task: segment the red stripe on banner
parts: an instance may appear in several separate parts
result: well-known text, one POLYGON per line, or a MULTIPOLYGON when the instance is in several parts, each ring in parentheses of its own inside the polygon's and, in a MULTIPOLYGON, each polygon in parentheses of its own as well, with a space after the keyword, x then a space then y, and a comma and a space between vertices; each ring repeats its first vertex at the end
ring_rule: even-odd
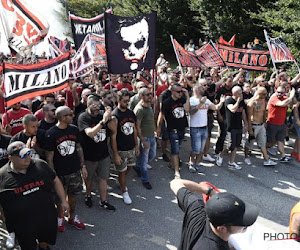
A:
POLYGON ((265 71, 267 71, 268 67, 254 66, 241 65, 241 64, 230 63, 226 62, 226 66, 240 68, 252 70, 265 71))
POLYGON ((29 99, 39 96, 44 95, 46 94, 55 92, 65 88, 68 87, 68 82, 66 82, 66 83, 58 87, 51 89, 38 91, 21 96, 15 98, 6 102, 6 107, 9 107, 15 104, 16 103, 29 99))
POLYGON ((104 13, 101 14, 95 17, 91 18, 86 18, 75 16, 74 14, 70 14, 70 18, 73 20, 75 20, 85 22, 92 22, 102 19, 104 17, 104 13))
POLYGON ((39 24, 39 25, 42 29, 43 30, 47 29, 46 28, 42 22, 41 24, 41 21, 32 13, 18 0, 15 0, 22 8, 26 13, 29 16, 33 19, 34 19, 35 22, 39 24))
POLYGON ((236 52, 250 53, 261 54, 269 55, 270 53, 269 51, 265 50, 256 50, 248 49, 244 49, 228 46, 222 44, 218 44, 218 49, 220 48, 236 52))

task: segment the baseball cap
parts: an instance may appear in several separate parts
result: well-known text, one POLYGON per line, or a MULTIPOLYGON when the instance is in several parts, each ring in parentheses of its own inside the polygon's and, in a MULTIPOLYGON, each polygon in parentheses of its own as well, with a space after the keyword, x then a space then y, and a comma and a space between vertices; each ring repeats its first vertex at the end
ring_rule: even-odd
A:
POLYGON ((230 193, 226 192, 221 192, 223 193, 218 193, 214 195, 207 201, 205 209, 208 217, 211 223, 215 226, 225 225, 242 226, 249 226, 253 224, 256 220, 259 213, 259 209, 255 206, 250 204, 246 204, 240 199, 236 196, 230 193))
POLYGON ((21 156, 25 154, 29 151, 30 151, 30 149, 26 147, 24 143, 20 141, 16 141, 12 143, 8 146, 7 150, 7 154, 13 156, 21 156))

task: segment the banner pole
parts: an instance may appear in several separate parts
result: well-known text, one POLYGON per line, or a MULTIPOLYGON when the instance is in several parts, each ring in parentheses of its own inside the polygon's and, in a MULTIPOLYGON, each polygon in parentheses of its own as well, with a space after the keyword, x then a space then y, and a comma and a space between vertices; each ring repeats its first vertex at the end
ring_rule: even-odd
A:
POLYGON ((296 61, 295 59, 294 62, 295 63, 298 70, 298 73, 300 73, 300 69, 297 62, 296 61))
POLYGON ((171 40, 175 54, 180 68, 182 75, 183 73, 183 71, 182 66, 179 59, 178 55, 176 51, 175 45, 173 40, 173 36, 171 34, 170 36, 171 40))
MULTIPOLYGON (((153 86, 154 84, 153 91, 153 96, 154 104, 153 109, 155 113, 156 107, 156 103, 155 99, 156 93, 156 71, 157 70, 153 69, 153 86)), ((151 75, 151 70, 150 73, 151 75)))
POLYGON ((278 78, 278 74, 275 62, 275 60, 272 53, 270 42, 268 38, 268 36, 266 31, 264 28, 264 32, 265 38, 267 42, 267 46, 268 46, 271 58, 276 74, 276 75, 278 78))

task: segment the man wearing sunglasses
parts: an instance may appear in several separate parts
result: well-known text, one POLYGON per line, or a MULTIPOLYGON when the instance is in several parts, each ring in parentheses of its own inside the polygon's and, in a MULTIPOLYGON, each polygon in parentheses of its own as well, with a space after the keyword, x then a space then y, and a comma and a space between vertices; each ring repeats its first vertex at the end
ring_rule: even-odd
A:
POLYGON ((290 92, 289 97, 286 96, 285 88, 279 86, 276 92, 270 99, 268 105, 267 131, 267 147, 271 147, 277 142, 279 153, 280 151, 280 163, 287 163, 291 161, 291 157, 285 156, 284 141, 286 133, 286 127, 285 123, 288 106, 292 101, 295 95, 295 87, 290 92))
POLYGON ((122 89, 128 89, 126 90, 131 91, 133 90, 132 86, 128 83, 128 74, 120 74, 120 81, 116 86, 116 88, 120 91, 122 89))
POLYGON ((0 171, 0 203, 3 208, 9 230, 13 230, 22 249, 36 249, 38 239, 39 245, 39 249, 49 249, 48 244, 54 245, 56 240, 56 229, 57 225, 56 210, 52 197, 52 187, 55 190, 60 200, 63 211, 69 210, 62 184, 56 174, 44 161, 37 159, 31 159, 30 154, 30 149, 26 147, 24 143, 19 141, 15 141, 8 146, 7 150, 9 161, 0 171))

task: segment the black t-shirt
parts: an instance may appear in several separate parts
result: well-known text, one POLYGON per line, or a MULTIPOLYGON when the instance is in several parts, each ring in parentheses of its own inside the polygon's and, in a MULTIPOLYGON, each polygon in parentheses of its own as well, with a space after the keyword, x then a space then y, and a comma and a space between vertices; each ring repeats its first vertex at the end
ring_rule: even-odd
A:
POLYGON ((55 170, 58 176, 62 176, 71 174, 77 172, 81 168, 80 164, 80 160, 76 149, 76 145, 79 141, 79 137, 80 133, 78 128, 74 125, 68 125, 67 129, 61 129, 56 126, 52 127, 51 129, 46 132, 46 144, 45 146, 47 151, 54 151, 54 155, 53 160, 55 170))
POLYGON ((184 218, 182 228, 182 232, 180 246, 177 248, 180 250, 196 249, 207 250, 214 250, 218 249, 223 250, 229 250, 228 242, 224 241, 216 235, 215 235, 210 226, 210 224, 205 211, 205 205, 201 197, 193 193, 186 188, 182 188, 178 190, 177 196, 178 204, 184 213, 184 218))
MULTIPOLYGON (((88 112, 86 109, 86 111, 80 114, 78 120, 78 127, 81 134, 80 141, 83 149, 84 155, 85 160, 92 161, 98 161, 105 158, 109 155, 107 143, 107 125, 104 125, 97 134, 92 138, 88 137, 85 132, 86 127, 87 128, 92 128, 95 126, 102 120, 104 112, 102 112, 96 117, 91 116, 88 112)), ((100 111, 105 111, 104 107, 101 105, 100 111)))
POLYGON ((179 130, 183 130, 188 126, 187 119, 185 114, 184 105, 187 99, 183 98, 177 99, 176 101, 171 97, 170 97, 164 101, 162 105, 161 111, 165 116, 168 131, 169 130, 175 129, 179 130))
POLYGON ((57 121, 56 119, 53 123, 49 123, 44 120, 46 119, 43 119, 39 121, 38 128, 41 129, 45 131, 47 131, 57 123, 57 121))
POLYGON ((34 227, 42 221, 48 220, 50 216, 56 221, 56 211, 51 190, 53 186, 53 182, 56 176, 55 172, 43 160, 37 159, 31 159, 31 162, 27 170, 26 174, 19 173, 12 169, 9 162, 2 168, 0 170, 0 203, 3 208, 5 216, 10 225, 18 232, 19 231, 34 227))
POLYGON ((33 101, 32 100, 32 105, 31 109, 33 114, 41 108, 42 101, 41 101, 37 99, 33 101))
MULTIPOLYGON (((222 87, 218 89, 216 94, 216 98, 215 99, 219 101, 220 101, 220 97, 223 95, 226 96, 226 100, 227 98, 227 96, 232 96, 232 92, 230 88, 230 90, 228 90, 224 87, 222 87)), ((220 112, 223 117, 224 119, 226 115, 225 110, 225 106, 224 104, 220 110, 220 112)))
MULTIPOLYGON (((22 130, 11 138, 10 143, 17 141, 20 141, 26 144, 29 138, 33 138, 34 136, 35 135, 28 137, 30 136, 27 136, 24 132, 24 130, 22 130)), ((43 140, 45 135, 45 131, 41 130, 38 130, 37 133, 36 137, 37 141, 37 144, 40 145, 43 140)))
POLYGON ((243 92, 243 99, 246 100, 250 99, 254 96, 253 95, 252 93, 246 94, 248 93, 243 92))
POLYGON ((7 148, 10 142, 11 138, 11 136, 0 134, 0 139, 1 137, 0 142, 0 168, 5 165, 8 161, 8 159, 7 148))
POLYGON ((78 106, 76 107, 75 108, 74 113, 73 124, 77 126, 77 124, 78 118, 81 113, 86 110, 87 106, 81 102, 80 102, 78 106))
MULTIPOLYGON (((214 101, 216 93, 216 87, 215 83, 211 83, 207 90, 206 92, 205 90, 204 96, 208 97, 206 98, 209 99, 213 104, 214 102, 214 101)), ((208 113, 213 113, 214 111, 210 109, 209 108, 208 113)))
POLYGON ((242 113, 244 109, 245 111, 246 105, 243 99, 242 101, 241 101, 237 110, 235 113, 230 112, 228 108, 227 108, 229 104, 233 104, 233 105, 237 102, 232 98, 234 97, 228 97, 225 102, 226 110, 227 128, 228 131, 231 131, 231 129, 241 129, 243 128, 242 123, 242 113))
POLYGON ((172 95, 170 90, 168 89, 167 89, 163 91, 159 97, 159 102, 162 103, 172 95))
POLYGON ((129 109, 128 109, 124 112, 123 113, 120 109, 116 108, 117 109, 114 109, 111 115, 112 117, 114 116, 116 117, 118 121, 117 128, 117 136, 116 134, 117 147, 119 151, 126 151, 134 149, 135 145, 134 134, 134 126, 136 121, 136 117, 133 111, 129 109))

